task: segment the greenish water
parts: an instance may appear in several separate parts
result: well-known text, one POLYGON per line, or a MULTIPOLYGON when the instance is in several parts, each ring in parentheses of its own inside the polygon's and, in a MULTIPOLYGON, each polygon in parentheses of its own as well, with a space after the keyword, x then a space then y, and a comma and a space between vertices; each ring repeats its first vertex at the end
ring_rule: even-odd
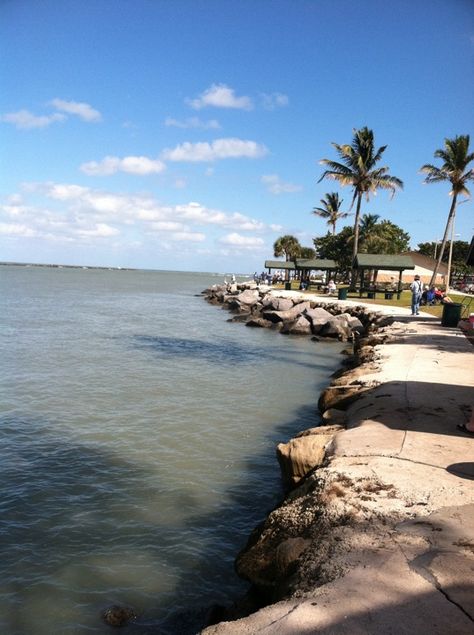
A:
POLYGON ((113 271, 4 266, 0 268, 1 315, 0 320, 1 386, 0 417, 0 473, 3 488, 0 500, 0 631, 3 635, 109 633, 99 614, 107 606, 117 603, 132 606, 140 613, 139 624, 125 627, 122 633, 196 633, 202 606, 228 602, 247 588, 233 573, 233 559, 253 528, 280 497, 279 473, 274 446, 298 430, 317 424, 316 405, 318 394, 340 361, 341 345, 316 343, 228 322, 229 314, 209 304, 195 294, 223 278, 209 274, 135 271, 113 271))

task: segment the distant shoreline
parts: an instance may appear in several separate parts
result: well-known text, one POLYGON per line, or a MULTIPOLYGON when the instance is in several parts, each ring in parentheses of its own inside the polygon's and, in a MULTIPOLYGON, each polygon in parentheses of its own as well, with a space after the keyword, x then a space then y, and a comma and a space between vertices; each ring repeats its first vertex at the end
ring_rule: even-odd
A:
POLYGON ((78 265, 39 263, 8 262, 0 262, 0 266, 9 266, 32 267, 61 268, 78 269, 86 269, 109 270, 120 270, 135 271, 138 270, 133 268, 127 267, 112 267, 100 266, 78 265))

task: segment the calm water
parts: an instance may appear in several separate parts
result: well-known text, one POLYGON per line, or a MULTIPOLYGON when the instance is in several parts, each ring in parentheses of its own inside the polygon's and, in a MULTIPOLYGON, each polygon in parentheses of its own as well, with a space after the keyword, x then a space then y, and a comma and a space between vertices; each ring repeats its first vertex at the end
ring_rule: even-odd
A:
POLYGON ((99 613, 113 602, 133 606, 141 615, 140 625, 122 628, 123 634, 196 632, 192 619, 199 607, 230 601, 247 587, 233 573, 233 559, 252 529, 279 498, 279 472, 273 447, 296 431, 315 424, 317 393, 340 362, 340 344, 321 344, 226 322, 229 314, 194 296, 207 286, 223 279, 212 275, 165 272, 83 270, 1 266, 0 375, 2 389, 0 403, 0 633, 30 635, 109 633, 111 628, 102 623, 99 613))

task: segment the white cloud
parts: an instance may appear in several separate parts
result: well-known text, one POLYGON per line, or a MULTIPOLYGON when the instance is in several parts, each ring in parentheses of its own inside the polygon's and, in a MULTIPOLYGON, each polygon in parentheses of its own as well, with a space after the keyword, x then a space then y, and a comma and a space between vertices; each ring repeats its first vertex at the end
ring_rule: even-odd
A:
POLYGON ((261 251, 265 250, 264 237, 271 230, 267 224, 238 212, 230 212, 209 208, 197 202, 169 205, 161 203, 152 194, 117 193, 66 183, 45 182, 24 184, 22 195, 6 197, 4 204, 0 206, 0 234, 14 238, 34 237, 40 240, 75 245, 93 244, 100 241, 101 245, 111 247, 118 238, 124 246, 141 239, 147 246, 155 240, 156 234, 160 235, 160 250, 167 243, 173 252, 186 246, 196 255, 196 246, 206 249, 210 247, 208 240, 219 243, 221 247, 232 251, 233 255, 250 250, 261 251))
POLYGON ((27 189, 38 190, 44 190, 51 198, 59 200, 74 200, 88 193, 89 189, 84 187, 71 184, 63 184, 47 183, 36 188, 34 184, 27 185, 27 189))
POLYGON ((33 114, 27 110, 23 109, 13 113, 8 113, 0 117, 1 121, 15 125, 19 129, 27 129, 44 128, 55 122, 66 120, 66 116, 60 113, 54 113, 50 115, 38 116, 33 114))
POLYGON ((169 117, 165 121, 165 125, 169 127, 175 127, 183 129, 197 128, 202 129, 220 129, 220 123, 215 119, 204 121, 197 117, 193 117, 187 118, 182 121, 169 117))
POLYGON ((220 243, 236 247, 245 248, 258 248, 264 246, 264 241, 262 238, 254 237, 246 237, 235 232, 226 235, 219 240, 220 243))
POLYGON ((78 230, 79 235, 87 237, 109 237, 118 235, 120 233, 118 229, 104 223, 97 223, 92 229, 86 230, 82 229, 78 230))
POLYGON ((37 235, 36 231, 27 225, 14 223, 0 223, 0 234, 3 235, 17 236, 26 237, 33 237, 37 235))
POLYGON ((274 110, 281 107, 285 107, 289 104, 289 99, 287 95, 277 92, 275 92, 270 94, 262 93, 261 98, 263 107, 267 110, 274 110))
POLYGON ((161 161, 157 159, 153 159, 143 156, 130 156, 122 158, 112 156, 108 156, 98 162, 94 161, 85 163, 80 166, 81 171, 90 176, 98 176, 111 175, 119 172, 123 172, 136 175, 147 175, 160 173, 165 170, 165 164, 161 161))
POLYGON ((278 175, 274 174, 269 175, 265 175, 261 177, 261 181, 266 187, 269 192, 273 194, 278 195, 284 193, 298 192, 302 190, 301 186, 290 183, 283 182, 278 175))
POLYGON ((223 138, 208 142, 202 142, 194 143, 186 142, 177 146, 173 149, 165 149, 162 154, 163 160, 190 162, 208 162, 222 159, 233 158, 259 158, 264 156, 268 153, 268 149, 263 145, 250 140, 243 140, 236 138, 223 138))
POLYGON ((175 241, 192 242, 203 242, 206 238, 205 234, 198 232, 176 232, 178 233, 171 234, 170 238, 175 241))
POLYGON ((156 231, 165 232, 177 232, 184 231, 186 228, 184 224, 179 222, 169 221, 161 221, 157 222, 153 222, 151 225, 151 228, 156 231))
POLYGON ((227 108, 249 110, 253 108, 252 100, 246 96, 237 97, 233 89, 224 84, 214 84, 202 93, 198 98, 187 100, 187 103, 194 109, 199 110, 208 106, 220 108, 227 108))
POLYGON ((80 102, 68 101, 56 98, 51 101, 50 104, 59 111, 78 116, 84 121, 91 122, 96 122, 102 119, 101 113, 90 106, 89 104, 80 102))

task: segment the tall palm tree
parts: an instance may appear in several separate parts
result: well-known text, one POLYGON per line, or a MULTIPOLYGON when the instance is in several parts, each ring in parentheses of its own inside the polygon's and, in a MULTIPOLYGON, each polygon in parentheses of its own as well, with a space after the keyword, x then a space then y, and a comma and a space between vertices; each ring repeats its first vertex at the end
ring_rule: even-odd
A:
POLYGON ((339 199, 339 194, 334 192, 325 194, 325 198, 320 200, 322 207, 315 207, 312 213, 327 220, 327 224, 332 227, 332 234, 336 235, 336 222, 341 219, 346 218, 350 214, 345 212, 339 211, 343 202, 343 199, 339 199))
MULTIPOLYGON (((467 169, 468 164, 474 160, 474 153, 469 153, 469 143, 470 139, 469 135, 461 135, 451 139, 445 139, 444 144, 444 149, 435 150, 434 157, 442 159, 443 165, 439 168, 431 164, 426 164, 421 167, 421 171, 427 174, 424 183, 450 182, 452 187, 449 193, 452 199, 444 234, 436 265, 432 275, 430 286, 434 284, 444 252, 450 227, 455 217, 457 201, 458 196, 463 194, 469 197, 470 193, 467 187, 467 182, 474 180, 474 169, 467 169)), ((449 286, 449 279, 446 284, 449 286)))
POLYGON ((394 194, 397 188, 403 188, 403 182, 398 178, 388 174, 388 167, 375 167, 380 160, 387 146, 382 146, 375 151, 373 130, 364 127, 354 131, 352 143, 343 145, 332 143, 342 162, 338 162, 326 159, 319 162, 327 167, 318 182, 325 178, 335 179, 342 186, 350 185, 353 189, 353 196, 351 207, 356 203, 356 209, 354 225, 354 235, 352 261, 351 286, 355 284, 355 272, 354 268, 355 258, 357 254, 359 238, 359 225, 361 202, 364 195, 368 201, 370 194, 375 194, 378 189, 390 190, 394 194))
POLYGON ((276 240, 274 244, 274 256, 277 257, 284 255, 286 261, 290 261, 299 256, 301 250, 301 246, 297 238, 291 235, 284 235, 276 240))

